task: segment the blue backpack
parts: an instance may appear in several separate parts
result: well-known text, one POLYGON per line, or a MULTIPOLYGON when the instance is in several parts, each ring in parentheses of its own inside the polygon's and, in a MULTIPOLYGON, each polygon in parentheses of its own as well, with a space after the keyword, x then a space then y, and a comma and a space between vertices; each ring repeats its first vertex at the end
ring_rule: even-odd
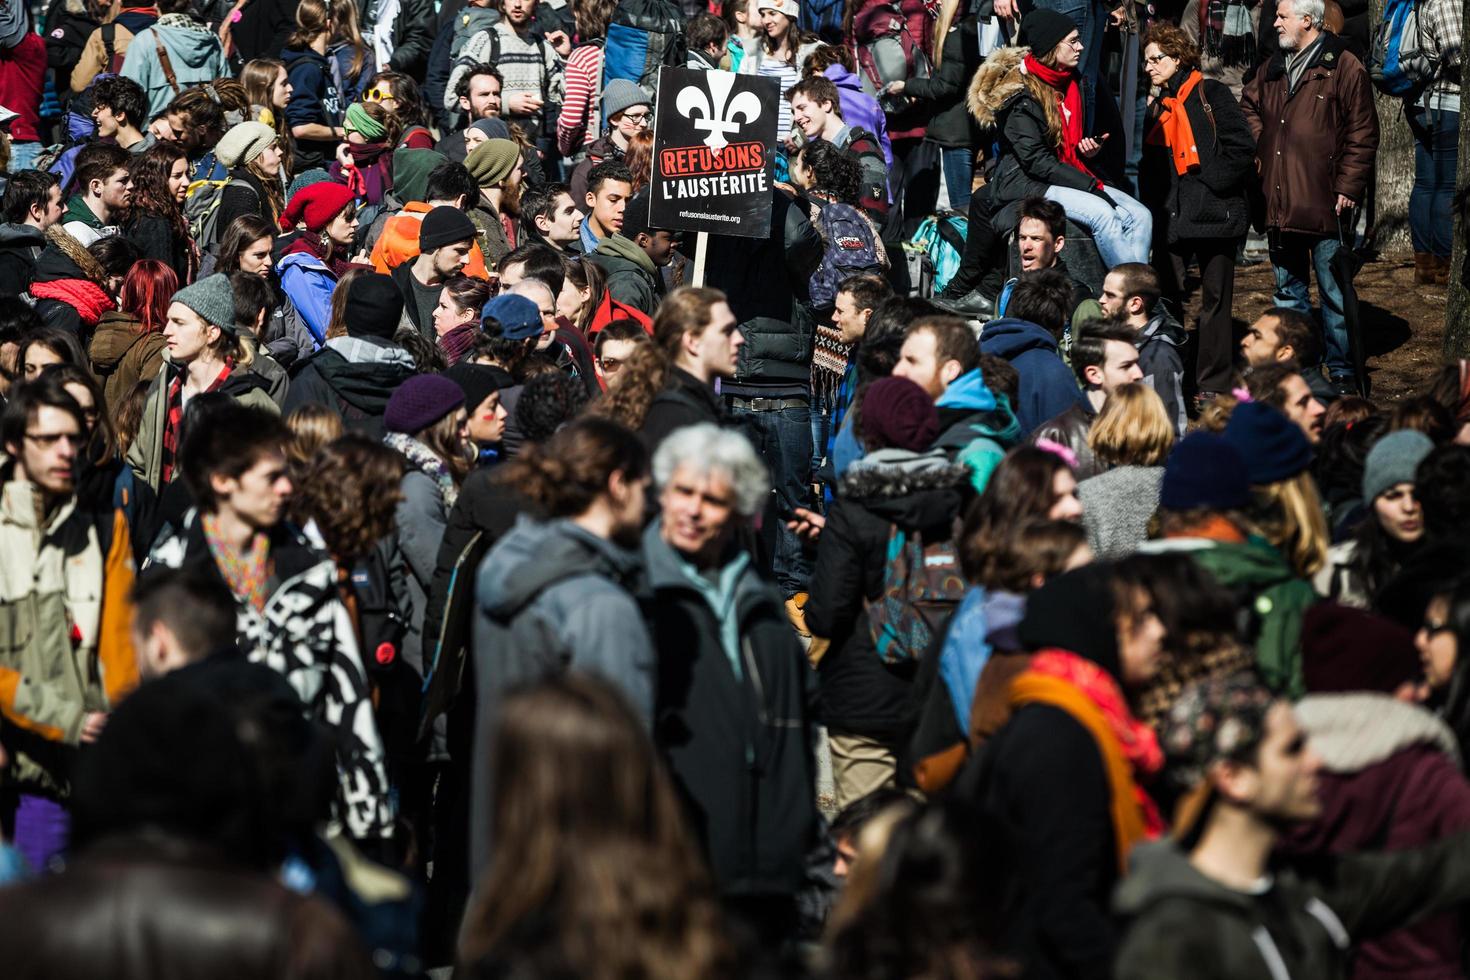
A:
POLYGON ((845 5, 844 0, 806 0, 801 4, 798 20, 799 28, 803 31, 818 35, 822 41, 829 44, 838 45, 843 44, 843 17, 845 5))
POLYGON ((809 278, 809 297, 815 309, 829 308, 833 305, 840 284, 850 276, 869 272, 882 274, 887 271, 886 252, 872 223, 858 208, 838 202, 820 204, 814 221, 824 243, 823 255, 818 267, 809 278))
POLYGON ((935 293, 941 292, 958 271, 962 262, 967 234, 967 218, 952 212, 946 212, 924 218, 911 240, 912 244, 919 246, 929 255, 933 268, 933 289, 935 293))
POLYGON ((684 67, 687 59, 687 48, 684 36, 684 20, 680 8, 670 0, 623 0, 617 6, 612 22, 607 29, 603 63, 602 88, 615 79, 626 79, 639 85, 648 93, 655 93, 658 85, 658 70, 662 67, 684 67))
POLYGON ((1385 94, 1395 96, 1410 96, 1421 90, 1438 76, 1439 64, 1424 36, 1414 0, 1385 0, 1381 21, 1375 32, 1369 59, 1370 77, 1375 87, 1385 94))

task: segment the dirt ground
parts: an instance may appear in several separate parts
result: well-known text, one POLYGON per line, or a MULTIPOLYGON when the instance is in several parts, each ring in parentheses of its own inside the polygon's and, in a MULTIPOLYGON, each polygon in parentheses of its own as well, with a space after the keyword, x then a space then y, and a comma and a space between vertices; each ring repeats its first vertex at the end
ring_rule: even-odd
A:
MULTIPOLYGON (((1443 361, 1442 346, 1446 286, 1415 286, 1411 255, 1384 255, 1362 267, 1355 280, 1360 302, 1362 325, 1367 348, 1372 399, 1380 404, 1399 400, 1420 392, 1443 361)), ((1272 304, 1273 281, 1270 263, 1264 262, 1237 270, 1234 308, 1238 328, 1242 328, 1272 304)))

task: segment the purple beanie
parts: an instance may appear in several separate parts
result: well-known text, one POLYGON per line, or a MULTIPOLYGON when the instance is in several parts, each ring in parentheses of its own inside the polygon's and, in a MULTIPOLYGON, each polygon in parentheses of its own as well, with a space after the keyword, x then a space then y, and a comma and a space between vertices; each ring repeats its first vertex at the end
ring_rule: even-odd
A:
POLYGON ((397 388, 389 399, 384 416, 385 429, 390 432, 412 434, 423 430, 464 405, 465 399, 463 389, 453 381, 439 375, 421 374, 410 377, 397 388))
POLYGON ((867 449, 896 448, 919 452, 929 449, 939 432, 937 409, 927 392, 915 382, 905 378, 891 376, 878 379, 867 388, 861 407, 862 437, 867 449))

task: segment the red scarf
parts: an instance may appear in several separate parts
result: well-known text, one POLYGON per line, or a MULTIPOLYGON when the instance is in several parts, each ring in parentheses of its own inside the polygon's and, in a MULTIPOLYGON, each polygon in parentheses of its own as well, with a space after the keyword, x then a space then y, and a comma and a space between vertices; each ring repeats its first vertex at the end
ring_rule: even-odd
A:
POLYGON ((1098 665, 1073 653, 1057 649, 1048 649, 1037 654, 1032 658, 1029 670, 1034 673, 1061 679, 1081 690, 1098 707, 1121 746, 1135 776, 1137 802, 1143 814, 1145 831, 1151 839, 1163 835, 1164 824, 1157 805, 1140 785, 1163 770, 1164 758, 1156 733, 1147 725, 1134 717, 1116 680, 1098 665))
POLYGON ((1084 113, 1082 97, 1077 75, 1074 71, 1047 67, 1028 52, 1023 62, 1023 70, 1042 81, 1057 93, 1059 111, 1062 118, 1062 139, 1057 151, 1060 161, 1092 177, 1092 172, 1076 150, 1083 137, 1084 113))
POLYGON ((1192 128, 1185 109, 1185 101, 1202 80, 1201 72, 1192 70, 1174 95, 1163 95, 1160 100, 1161 108, 1156 124, 1149 133, 1148 142, 1154 145, 1162 145, 1168 147, 1177 175, 1200 171, 1201 163, 1192 128))
POLYGON ((30 293, 34 299, 50 299, 68 304, 76 310, 82 323, 88 326, 95 326, 103 313, 115 310, 115 303, 100 287, 90 281, 78 279, 65 279, 30 284, 30 293))

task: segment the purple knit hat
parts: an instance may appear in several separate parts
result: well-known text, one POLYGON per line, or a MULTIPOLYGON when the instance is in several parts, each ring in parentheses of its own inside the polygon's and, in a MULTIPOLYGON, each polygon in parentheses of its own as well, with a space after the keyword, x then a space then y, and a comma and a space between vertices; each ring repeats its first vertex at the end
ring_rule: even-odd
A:
POLYGON ((458 384, 440 375, 422 374, 410 377, 397 388, 389 399, 384 416, 385 429, 390 432, 413 434, 423 430, 464 405, 464 392, 458 384))
POLYGON ((891 376, 878 379, 867 388, 861 407, 862 439, 869 449, 896 448, 919 452, 927 450, 939 433, 939 422, 934 402, 923 388, 909 379, 891 376))

